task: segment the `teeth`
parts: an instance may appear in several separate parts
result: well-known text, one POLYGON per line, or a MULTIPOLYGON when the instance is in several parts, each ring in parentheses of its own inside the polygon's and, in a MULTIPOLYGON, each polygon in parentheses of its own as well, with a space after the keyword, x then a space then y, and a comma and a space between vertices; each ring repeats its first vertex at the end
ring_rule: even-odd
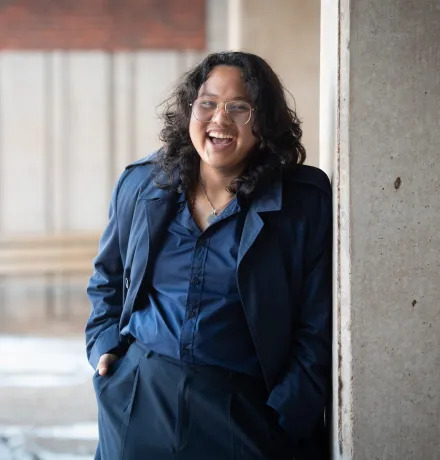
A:
POLYGON ((222 139, 233 139, 233 136, 223 133, 212 132, 208 134, 210 135, 208 136, 222 139))

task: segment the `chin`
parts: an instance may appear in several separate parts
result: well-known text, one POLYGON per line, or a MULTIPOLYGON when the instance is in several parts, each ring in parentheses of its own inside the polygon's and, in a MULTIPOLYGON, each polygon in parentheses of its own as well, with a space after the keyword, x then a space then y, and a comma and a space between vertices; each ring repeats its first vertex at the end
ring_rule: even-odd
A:
POLYGON ((218 150, 214 149, 209 144, 204 146, 204 154, 205 158, 210 159, 208 158, 217 159, 235 157, 237 157, 237 149, 235 148, 230 148, 222 150, 218 150))
POLYGON ((206 165, 216 169, 227 169, 235 167, 228 162, 224 161, 220 159, 214 159, 213 161, 212 157, 210 158, 202 159, 206 165))
POLYGON ((214 165, 215 164, 225 164, 229 163, 228 158, 229 156, 229 158, 234 155, 234 152, 218 152, 205 149, 202 158, 206 163, 214 165))

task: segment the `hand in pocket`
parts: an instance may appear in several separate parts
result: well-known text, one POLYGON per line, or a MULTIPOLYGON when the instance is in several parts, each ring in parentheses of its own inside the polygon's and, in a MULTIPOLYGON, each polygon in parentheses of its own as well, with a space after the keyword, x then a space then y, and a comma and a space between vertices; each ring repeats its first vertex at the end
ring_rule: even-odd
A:
POLYGON ((110 365, 119 359, 118 355, 110 353, 106 353, 101 356, 98 363, 97 368, 98 372, 100 376, 104 376, 108 373, 110 365))

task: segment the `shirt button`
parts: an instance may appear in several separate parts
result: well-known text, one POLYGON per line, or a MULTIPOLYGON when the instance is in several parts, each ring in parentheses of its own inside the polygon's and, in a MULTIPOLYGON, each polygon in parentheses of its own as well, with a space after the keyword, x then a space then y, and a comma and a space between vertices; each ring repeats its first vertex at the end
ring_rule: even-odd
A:
POLYGON ((197 285, 201 282, 200 281, 199 277, 196 276, 192 278, 191 283, 191 284, 196 285, 197 285))
POLYGON ((192 346, 188 344, 184 344, 186 345, 183 345, 182 350, 184 352, 189 352, 191 347, 192 346))
POLYGON ((191 319, 195 317, 196 315, 196 311, 194 310, 190 310, 188 313, 188 318, 191 319))
POLYGON ((125 281, 125 285, 126 289, 129 289, 130 282, 128 278, 126 278, 125 281))

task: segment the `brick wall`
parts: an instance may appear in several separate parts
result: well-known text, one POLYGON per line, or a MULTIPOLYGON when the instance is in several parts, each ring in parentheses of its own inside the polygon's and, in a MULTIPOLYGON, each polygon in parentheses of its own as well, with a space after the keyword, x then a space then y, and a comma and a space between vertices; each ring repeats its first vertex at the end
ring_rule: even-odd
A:
POLYGON ((19 0, 0 0, 0 49, 19 50, 50 50, 54 49, 75 50, 118 50, 149 49, 179 49, 204 50, 206 43, 205 25, 206 21, 205 0, 19 0))

